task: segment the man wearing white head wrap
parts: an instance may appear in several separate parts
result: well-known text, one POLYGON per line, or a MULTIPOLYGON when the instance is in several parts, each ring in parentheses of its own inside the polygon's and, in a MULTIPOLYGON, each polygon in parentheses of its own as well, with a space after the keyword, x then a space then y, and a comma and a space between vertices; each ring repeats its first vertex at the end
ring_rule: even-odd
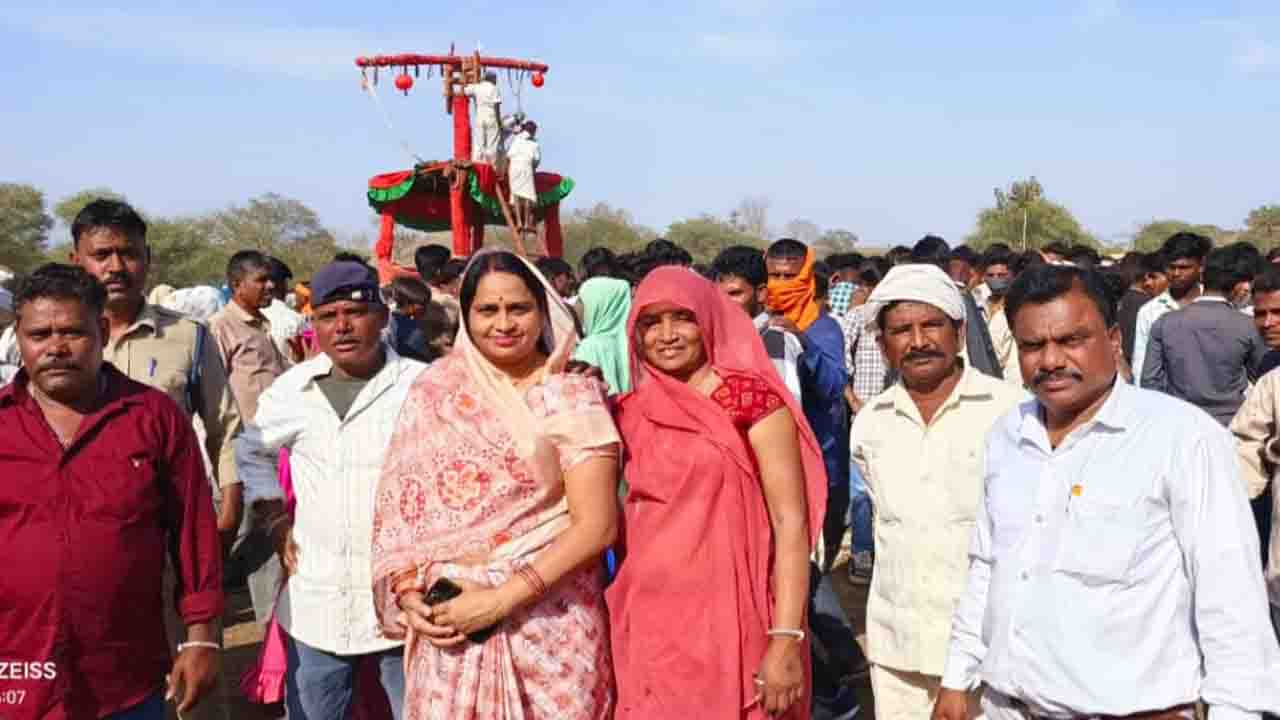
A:
MULTIPOLYGON (((867 608, 867 647, 877 718, 928 718, 941 687, 952 611, 964 588, 969 530, 976 516, 985 468, 985 433, 999 417, 1023 398, 1020 390, 967 366, 961 357, 966 309, 960 289, 935 265, 911 264, 894 267, 870 295, 867 313, 888 364, 898 373, 898 380, 883 393, 868 401, 853 421, 852 454, 863 475, 873 504, 876 563, 867 608)), ((976 697, 970 704, 972 716, 977 714, 976 697)))
POLYGON ((933 305, 954 321, 963 322, 965 318, 965 310, 963 298, 955 283, 937 266, 923 264, 906 264, 893 267, 868 298, 867 304, 868 308, 867 316, 869 327, 877 323, 881 311, 890 304, 902 301, 913 301, 933 305))

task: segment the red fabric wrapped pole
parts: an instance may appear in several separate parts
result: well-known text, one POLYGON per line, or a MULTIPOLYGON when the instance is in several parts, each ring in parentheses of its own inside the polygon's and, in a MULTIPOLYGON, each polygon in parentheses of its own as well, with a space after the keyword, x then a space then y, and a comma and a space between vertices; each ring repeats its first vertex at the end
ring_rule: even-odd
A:
POLYGON ((562 258, 563 250, 563 242, 559 214, 559 202, 545 207, 543 219, 547 254, 551 257, 562 258))
MULTIPOLYGON (((452 241, 454 255, 462 257, 469 256, 473 250, 471 246, 472 206, 465 183, 455 183, 450 192, 452 241)), ((454 159, 470 161, 472 152, 472 142, 469 112, 469 100, 467 96, 460 94, 453 97, 454 159)))

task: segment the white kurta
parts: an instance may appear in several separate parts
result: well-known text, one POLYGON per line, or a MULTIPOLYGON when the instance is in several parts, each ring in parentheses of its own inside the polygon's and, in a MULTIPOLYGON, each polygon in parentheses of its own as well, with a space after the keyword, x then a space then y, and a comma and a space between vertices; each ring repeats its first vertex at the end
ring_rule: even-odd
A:
POLYGON ((897 670, 941 677, 944 669, 954 607, 965 586, 968 541, 978 509, 986 470, 985 435, 998 419, 1027 396, 1019 389, 967 366, 950 396, 927 425, 900 381, 867 402, 852 424, 852 454, 863 476, 875 510, 876 566, 867 606, 867 656, 872 663, 897 670))
POLYGON ((473 160, 491 160, 497 157, 501 135, 501 130, 498 106, 502 100, 500 91, 497 85, 488 81, 463 86, 464 94, 474 98, 476 102, 475 133, 473 140, 473 160))
POLYGON ((502 99, 500 91, 496 84, 488 82, 482 82, 463 86, 464 94, 475 99, 477 107, 476 118, 477 124, 489 124, 499 126, 498 107, 502 99))
POLYGON ((530 201, 535 201, 537 197, 534 179, 534 172, 540 161, 540 149, 538 143, 526 132, 521 132, 513 139, 507 153, 508 161, 508 177, 512 198, 520 197, 530 201))

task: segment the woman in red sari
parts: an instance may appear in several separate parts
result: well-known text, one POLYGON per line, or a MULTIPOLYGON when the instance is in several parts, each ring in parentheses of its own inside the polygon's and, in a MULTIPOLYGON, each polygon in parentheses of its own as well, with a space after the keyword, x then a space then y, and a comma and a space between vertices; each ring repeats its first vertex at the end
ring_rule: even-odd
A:
POLYGON ((532 266, 508 252, 483 252, 473 257, 460 290, 463 326, 453 352, 424 371, 411 389, 387 455, 377 496, 373 534, 375 607, 389 635, 407 630, 405 720, 607 720, 612 714, 614 694, 599 557, 616 535, 617 432, 604 402, 605 388, 598 380, 562 372, 577 340, 571 314, 532 266), (424 594, 444 577, 464 591, 457 598, 428 606, 424 594), (493 634, 477 640, 477 632, 490 628, 493 634))
POLYGON ((618 575, 607 592, 618 690, 617 720, 692 718, 712 720, 753 720, 781 716, 791 719, 809 718, 808 645, 806 641, 809 555, 825 509, 826 480, 819 448, 797 405, 774 370, 750 319, 707 281, 684 268, 666 267, 652 271, 637 289, 629 322, 635 390, 621 399, 616 413, 627 450, 622 552, 618 575))

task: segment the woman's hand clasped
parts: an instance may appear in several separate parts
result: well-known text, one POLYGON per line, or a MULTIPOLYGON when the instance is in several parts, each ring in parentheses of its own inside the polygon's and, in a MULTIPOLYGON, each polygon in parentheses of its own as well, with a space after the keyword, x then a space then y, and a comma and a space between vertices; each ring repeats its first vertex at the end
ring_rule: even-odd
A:
POLYGON ((451 628, 458 633, 464 635, 477 632, 496 625, 508 615, 509 609, 499 590, 464 579, 449 578, 463 590, 462 594, 451 600, 433 606, 433 621, 441 625, 451 628))
POLYGON ((466 637, 449 627, 440 625, 433 621, 434 609, 424 602, 424 593, 417 591, 410 591, 399 596, 398 603, 402 611, 398 620, 399 624, 423 636, 434 646, 444 648, 456 646, 466 641, 466 637))
POLYGON ((400 597, 399 603, 403 613, 401 623, 423 635, 434 645, 442 648, 453 647, 466 641, 466 635, 494 626, 506 618, 509 610, 499 591, 465 579, 449 578, 462 589, 464 593, 451 600, 428 606, 423 600, 423 592, 409 592, 400 597))
POLYGON ((792 638, 772 638, 756 675, 757 700, 770 716, 781 716, 802 698, 804 677, 803 668, 807 658, 803 657, 804 644, 792 638))

